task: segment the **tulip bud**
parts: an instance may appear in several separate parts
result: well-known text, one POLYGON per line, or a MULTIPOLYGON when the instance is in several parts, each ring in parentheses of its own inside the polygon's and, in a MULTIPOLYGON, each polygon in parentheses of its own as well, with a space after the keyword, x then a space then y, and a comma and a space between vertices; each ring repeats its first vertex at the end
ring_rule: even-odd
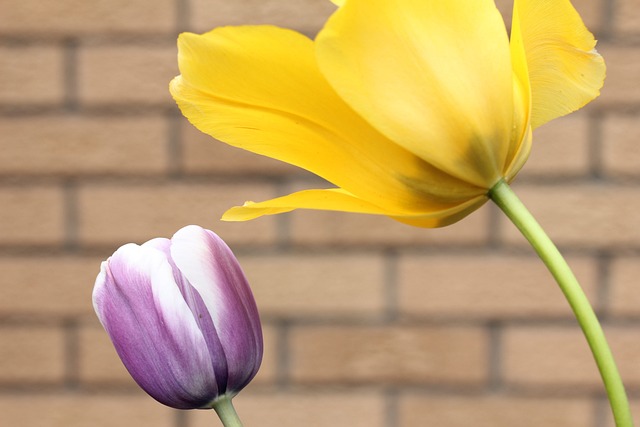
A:
POLYGON ((193 225, 182 228, 171 239, 157 238, 140 245, 130 243, 119 248, 107 261, 103 262, 93 290, 93 305, 98 317, 111 339, 120 358, 135 381, 156 400, 171 407, 181 409, 212 408, 216 401, 233 397, 250 382, 257 372, 262 359, 263 347, 261 327, 257 308, 247 281, 235 257, 224 241, 211 231, 193 225))

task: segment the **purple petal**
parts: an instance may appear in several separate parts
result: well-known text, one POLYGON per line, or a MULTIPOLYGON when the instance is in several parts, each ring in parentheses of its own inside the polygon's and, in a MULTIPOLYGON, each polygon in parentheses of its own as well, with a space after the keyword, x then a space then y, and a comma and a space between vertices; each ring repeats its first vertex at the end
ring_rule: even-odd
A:
POLYGON ((223 394, 226 392, 228 377, 228 371, 227 360, 215 326, 211 317, 202 298, 198 292, 188 281, 175 264, 170 254, 171 246, 171 241, 167 239, 159 238, 147 242, 142 246, 148 246, 153 247, 163 252, 172 267, 174 278, 184 300, 190 309, 195 320, 204 338, 210 357, 213 369, 215 373, 219 394, 223 394))
POLYGON ((234 255, 225 243, 214 233, 197 226, 187 226, 177 232, 171 240, 171 257, 186 279, 199 293, 216 328, 228 365, 228 392, 236 392, 243 388, 256 374, 261 362, 263 349, 262 335, 259 316, 249 285, 234 255))
POLYGON ((138 384, 154 398, 164 404, 177 408, 196 408, 207 404, 217 396, 218 392, 215 377, 204 338, 174 279, 172 268, 164 254, 150 244, 145 247, 131 244, 122 247, 108 260, 103 263, 94 288, 93 301, 97 313, 124 364, 138 384))

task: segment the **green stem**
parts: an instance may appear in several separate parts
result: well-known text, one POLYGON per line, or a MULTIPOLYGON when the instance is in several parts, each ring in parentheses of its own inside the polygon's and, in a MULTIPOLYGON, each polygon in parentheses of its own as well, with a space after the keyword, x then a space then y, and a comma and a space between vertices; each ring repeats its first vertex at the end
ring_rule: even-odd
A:
POLYGON ((570 305, 590 347, 603 380, 617 427, 633 427, 633 422, 626 393, 612 354, 599 321, 575 276, 557 248, 531 214, 511 189, 506 182, 500 181, 489 191, 489 196, 516 226, 530 243, 556 280, 570 305))
POLYGON ((242 423, 232 403, 231 397, 224 396, 216 400, 213 404, 213 408, 216 412, 225 427, 242 427, 242 423))

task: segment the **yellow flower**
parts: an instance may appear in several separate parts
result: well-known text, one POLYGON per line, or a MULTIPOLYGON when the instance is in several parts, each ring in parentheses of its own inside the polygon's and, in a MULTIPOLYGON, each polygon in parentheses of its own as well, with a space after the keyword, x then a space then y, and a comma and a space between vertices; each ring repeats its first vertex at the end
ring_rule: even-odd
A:
POLYGON ((605 64, 594 48, 596 42, 568 0, 515 0, 510 38, 494 0, 332 0, 339 6, 314 41, 296 32, 271 26, 221 27, 203 35, 184 33, 178 38, 180 75, 170 83, 171 92, 185 116, 200 130, 228 144, 301 167, 327 180, 337 188, 306 190, 258 203, 249 202, 225 212, 224 220, 244 220, 303 208, 379 214, 416 226, 437 227, 455 222, 487 202, 487 192, 501 180, 511 181, 526 161, 530 150, 532 129, 582 107, 598 95, 605 76, 605 64))

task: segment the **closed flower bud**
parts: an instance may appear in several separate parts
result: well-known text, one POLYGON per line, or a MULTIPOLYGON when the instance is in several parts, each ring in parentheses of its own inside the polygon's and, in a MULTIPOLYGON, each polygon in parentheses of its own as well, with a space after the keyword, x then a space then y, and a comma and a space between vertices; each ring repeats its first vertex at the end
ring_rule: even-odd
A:
POLYGON ((99 319, 110 337, 121 360, 136 382, 150 395, 163 404, 180 409, 212 408, 216 400, 231 398, 249 383, 258 371, 263 353, 262 332, 257 308, 247 281, 234 255, 225 243, 214 232, 195 226, 187 226, 176 233, 171 239, 157 238, 140 245, 128 244, 121 247, 102 265, 93 290, 93 305, 99 319))

